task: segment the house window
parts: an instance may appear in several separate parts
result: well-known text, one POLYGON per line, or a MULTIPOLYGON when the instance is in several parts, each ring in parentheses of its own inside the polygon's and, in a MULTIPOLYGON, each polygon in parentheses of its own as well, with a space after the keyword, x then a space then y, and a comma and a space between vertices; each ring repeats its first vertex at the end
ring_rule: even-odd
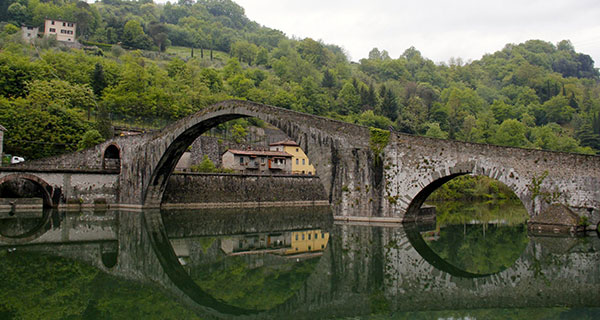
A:
POLYGON ((308 250, 310 251, 311 250, 311 246, 308 246, 308 250))
POLYGON ((321 247, 321 249, 324 249, 324 244, 322 244, 321 247))
POLYGON ((296 234, 295 239, 297 242, 298 240, 298 234, 296 234))
POLYGON ((296 159, 296 165, 299 165, 299 159, 296 159))
POLYGON ((300 149, 296 148, 296 152, 299 152, 299 150, 300 149))
POLYGON ((311 240, 311 234, 308 234, 308 240, 311 240))
POLYGON ((259 159, 261 160, 261 164, 264 164, 265 163, 265 159, 266 158, 262 157, 259 159))
POLYGON ((302 159, 302 165, 305 165, 305 159, 302 159))
POLYGON ((51 21, 51 25, 54 25, 55 23, 55 21, 51 21))
POLYGON ((240 165, 243 165, 244 163, 244 157, 240 157, 240 165))
POLYGON ((63 26, 66 26, 66 24, 67 23, 63 22, 63 26))
POLYGON ((56 32, 56 29, 55 28, 51 28, 50 27, 49 32, 56 32))
POLYGON ((305 236, 306 235, 302 234, 302 240, 305 240, 305 236))
POLYGON ((315 239, 318 239, 318 233, 315 233, 315 239))

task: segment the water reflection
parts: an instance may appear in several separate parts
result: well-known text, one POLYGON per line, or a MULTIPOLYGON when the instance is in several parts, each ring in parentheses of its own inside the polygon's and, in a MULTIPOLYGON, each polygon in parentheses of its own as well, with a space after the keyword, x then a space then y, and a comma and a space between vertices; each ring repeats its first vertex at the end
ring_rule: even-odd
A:
POLYGON ((241 209, 178 211, 162 211, 163 222, 175 255, 185 271, 197 287, 196 292, 202 292, 227 305, 249 312, 270 310, 291 298, 304 284, 306 280, 313 272, 328 243, 329 233, 325 228, 331 228, 331 213, 328 207, 292 208, 241 209), (211 227, 200 229, 189 227, 200 224, 211 227), (255 231, 270 230, 262 232, 255 231))
POLYGON ((427 246, 444 262, 466 272, 462 276, 490 275, 506 269, 513 265, 526 248, 529 241, 526 224, 527 214, 526 210, 521 203, 509 202, 464 202, 448 201, 435 203, 437 211, 436 222, 433 230, 421 231, 420 233, 427 246))
POLYGON ((26 242, 41 235, 48 230, 48 221, 53 211, 49 208, 40 209, 31 211, 25 210, 14 211, 14 210, 0 212, 0 239, 13 243, 26 242))
POLYGON ((50 214, 43 234, 25 243, 10 243, 0 238, 0 318, 141 318, 152 316, 163 319, 226 318, 308 318, 312 319, 366 316, 383 319, 470 317, 479 318, 528 317, 536 313, 547 318, 578 316, 591 318, 597 316, 600 305, 600 240, 596 235, 582 238, 528 236, 518 225, 502 225, 486 222, 485 236, 481 225, 468 224, 474 219, 463 219, 459 225, 447 223, 422 227, 355 225, 346 223, 332 224, 329 213, 312 207, 284 210, 276 208, 219 210, 119 212, 55 212, 50 214), (425 256, 414 236, 441 261, 472 277, 456 274, 425 256), (494 248, 498 242, 507 246, 494 248))

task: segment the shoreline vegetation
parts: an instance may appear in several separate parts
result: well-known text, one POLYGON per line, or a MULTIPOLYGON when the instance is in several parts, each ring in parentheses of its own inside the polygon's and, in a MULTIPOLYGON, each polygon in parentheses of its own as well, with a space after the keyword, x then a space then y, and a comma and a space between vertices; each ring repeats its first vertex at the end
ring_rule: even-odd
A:
POLYGON ((458 201, 501 201, 505 200, 512 201, 519 201, 519 199, 513 191, 507 186, 501 182, 485 176, 475 176, 465 175, 453 179, 449 181, 436 190, 427 198, 427 202, 458 201))

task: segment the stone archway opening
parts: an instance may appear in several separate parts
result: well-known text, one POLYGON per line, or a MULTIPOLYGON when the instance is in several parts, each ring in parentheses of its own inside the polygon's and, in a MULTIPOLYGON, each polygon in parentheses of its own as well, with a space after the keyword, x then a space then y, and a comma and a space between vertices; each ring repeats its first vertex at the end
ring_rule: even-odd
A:
POLYGON ((410 241, 423 258, 438 269, 459 277, 479 277, 497 273, 509 268, 521 256, 529 241, 526 223, 528 216, 527 210, 519 198, 510 187, 499 181, 482 175, 473 175, 466 172, 451 175, 435 180, 424 188, 414 199, 409 208, 409 217, 404 224, 410 241))
POLYGON ((120 172, 121 166, 121 157, 120 150, 116 145, 112 144, 105 149, 103 157, 103 169, 108 170, 119 170, 120 172))
POLYGON ((27 174, 23 175, 16 174, 3 177, 0 181, 0 199, 2 199, 3 205, 12 207, 8 209, 14 210, 18 207, 33 209, 51 208, 54 206, 52 196, 52 187, 47 183, 38 177, 27 174))
POLYGON ((319 179, 314 165, 300 144, 276 127, 256 118, 249 117, 220 123, 201 134, 185 149, 166 185, 161 201, 161 208, 203 208, 217 205, 238 207, 244 203, 248 206, 284 206, 310 204, 328 205, 327 195, 319 179))
MULTIPOLYGON (((328 243, 328 229, 332 223, 332 215, 326 193, 310 160, 299 143, 273 125, 245 115, 232 114, 215 117, 199 123, 179 134, 169 146, 160 161, 146 197, 147 201, 161 193, 160 202, 162 210, 155 209, 143 212, 161 263, 173 281, 181 284, 180 288, 193 299, 207 304, 217 310, 229 313, 253 313, 273 308, 293 296, 300 285, 308 276, 307 270, 314 269, 328 243), (259 305, 234 303, 226 308, 220 304, 232 302, 210 290, 216 287, 206 283, 200 271, 204 264, 213 265, 202 252, 211 252, 228 262, 242 263, 265 259, 269 262, 261 269, 265 271, 265 281, 276 281, 278 277, 268 277, 273 271, 291 273, 301 269, 304 277, 296 277, 293 285, 283 285, 280 300, 264 299, 259 305), (221 237, 203 235, 202 232, 212 232, 221 237), (312 243, 304 246, 293 244, 301 241, 312 243), (205 209, 219 206, 218 212, 205 209), (291 254, 299 254, 298 259, 291 259, 291 254), (271 134, 262 134, 258 131, 271 131, 271 134), (300 205, 315 208, 308 210, 300 205), (164 182, 164 192, 159 188, 164 182), (296 161, 301 168, 296 170, 296 161)), ((238 279, 241 291, 247 278, 238 279)), ((232 284, 234 280, 229 278, 222 285, 232 284)))
POLYGON ((53 202, 50 195, 52 188, 46 182, 39 178, 31 175, 25 175, 15 174, 3 177, 0 181, 0 236, 3 240, 11 243, 16 242, 26 242, 37 237, 42 233, 46 231, 47 223, 53 206, 53 202))

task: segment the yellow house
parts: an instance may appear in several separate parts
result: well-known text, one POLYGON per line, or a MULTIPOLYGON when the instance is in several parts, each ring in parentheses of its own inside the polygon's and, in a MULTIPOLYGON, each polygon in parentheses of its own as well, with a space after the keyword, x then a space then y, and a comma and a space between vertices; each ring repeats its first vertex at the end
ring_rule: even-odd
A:
POLYGON ((315 175, 315 169, 306 155, 300 146, 295 142, 291 140, 285 140, 269 144, 270 150, 284 152, 288 153, 292 155, 292 170, 291 168, 293 174, 302 174, 315 175))
POLYGON ((311 252, 317 252, 322 251, 326 248, 329 238, 329 233, 318 229, 313 230, 308 230, 298 231, 292 232, 291 241, 291 248, 286 251, 286 254, 291 254, 311 252))

